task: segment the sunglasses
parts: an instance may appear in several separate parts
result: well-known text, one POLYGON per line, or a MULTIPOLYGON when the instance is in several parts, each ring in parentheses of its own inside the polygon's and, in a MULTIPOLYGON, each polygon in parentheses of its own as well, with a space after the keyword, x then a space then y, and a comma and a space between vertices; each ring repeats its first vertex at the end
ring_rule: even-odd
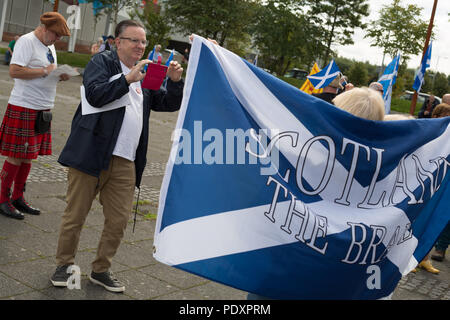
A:
POLYGON ((47 54, 47 58, 48 60, 52 65, 54 62, 54 58, 52 53, 49 47, 47 54))

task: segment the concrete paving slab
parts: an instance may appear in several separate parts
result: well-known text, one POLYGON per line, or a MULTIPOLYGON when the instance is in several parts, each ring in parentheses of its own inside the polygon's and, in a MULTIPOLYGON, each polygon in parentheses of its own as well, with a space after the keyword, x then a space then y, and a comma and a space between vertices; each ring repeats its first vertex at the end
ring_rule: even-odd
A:
POLYGON ((126 288, 126 294, 135 299, 144 300, 154 299, 159 296, 173 292, 178 289, 169 284, 153 277, 145 273, 133 270, 123 272, 115 274, 118 279, 123 282, 126 288))
POLYGON ((0 272, 17 281, 24 285, 36 290, 44 289, 52 286, 50 278, 53 273, 55 269, 53 259, 49 258, 40 259, 17 263, 13 263, 5 265, 0 265, 0 272))
POLYGON ((3 274, 0 270, 0 298, 8 298, 19 294, 26 293, 32 291, 31 287, 26 286, 23 284, 5 274, 3 274))
POLYGON ((150 275, 156 278, 166 282, 172 285, 177 288, 182 289, 188 289, 200 285, 207 283, 208 281, 207 279, 185 272, 179 269, 157 263, 157 264, 139 269, 139 271, 150 275))
POLYGON ((132 268, 139 268, 144 267, 158 263, 149 253, 142 250, 142 248, 126 243, 122 243, 119 248, 113 260, 123 265, 128 266, 132 268))
POLYGON ((0 240, 0 265, 12 263, 16 262, 27 261, 39 258, 39 256, 33 252, 27 249, 23 248, 16 244, 10 241, 6 240, 0 240))

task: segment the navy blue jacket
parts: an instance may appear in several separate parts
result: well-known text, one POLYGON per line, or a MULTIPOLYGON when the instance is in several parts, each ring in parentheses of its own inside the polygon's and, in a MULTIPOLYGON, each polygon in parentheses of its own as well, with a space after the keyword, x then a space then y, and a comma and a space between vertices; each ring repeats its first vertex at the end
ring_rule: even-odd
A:
MULTIPOLYGON (((70 135, 57 161, 64 166, 71 167, 98 178, 102 170, 107 170, 122 124, 125 112, 125 106, 114 110, 86 115, 82 115, 80 103, 73 118, 70 135)), ((83 84, 85 88, 86 98, 90 105, 100 108, 129 92, 129 87, 124 75, 114 81, 108 82, 111 77, 122 72, 120 62, 116 51, 106 51, 94 55, 86 67, 83 77, 83 84)), ((180 109, 184 84, 182 80, 178 82, 173 82, 169 79, 167 83, 167 91, 163 89, 156 91, 143 89, 143 127, 136 153, 135 163, 136 171, 136 186, 139 187, 146 162, 146 157, 148 144, 150 111, 175 111, 180 109)))

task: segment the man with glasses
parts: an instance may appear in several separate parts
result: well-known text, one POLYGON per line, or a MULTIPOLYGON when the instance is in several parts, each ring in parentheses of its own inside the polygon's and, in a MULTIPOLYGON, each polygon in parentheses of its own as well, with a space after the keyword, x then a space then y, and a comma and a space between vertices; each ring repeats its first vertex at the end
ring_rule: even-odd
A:
POLYGON ((73 119, 70 135, 58 160, 63 165, 69 167, 68 174, 67 205, 62 219, 56 256, 57 269, 51 279, 53 286, 67 287, 69 276, 67 270, 74 262, 82 228, 93 201, 98 193, 105 220, 102 234, 89 278, 93 282, 112 292, 123 292, 125 288, 109 271, 112 260, 120 244, 131 213, 135 187, 139 187, 145 165, 149 135, 149 121, 150 111, 175 111, 179 109, 182 100, 183 84, 181 77, 183 70, 177 62, 172 61, 167 70, 167 89, 151 90, 143 89, 140 82, 146 76, 141 71, 150 60, 139 61, 142 57, 147 43, 145 28, 139 23, 132 20, 123 20, 115 28, 115 42, 117 50, 107 51, 94 55, 84 71, 83 83, 87 102, 100 112, 82 115, 82 104, 79 105, 73 119), (126 96, 130 100, 124 105, 119 104, 117 109, 103 111, 102 107, 126 96))
POLYGON ((68 80, 69 76, 65 74, 57 78, 47 76, 57 67, 54 43, 62 37, 71 35, 63 16, 55 12, 46 12, 40 18, 41 24, 33 31, 20 37, 15 45, 9 68, 10 76, 15 79, 14 84, 0 130, 0 153, 7 158, 3 165, 1 173, 0 213, 8 217, 18 219, 24 219, 23 213, 39 215, 41 210, 32 207, 24 198, 25 185, 31 168, 31 161, 41 155, 51 155, 51 142, 50 121, 47 122, 47 130, 43 132, 37 130, 36 120, 43 111, 48 111, 53 108, 56 92, 56 87, 58 80, 68 80), (11 187, 14 182, 14 188, 11 195, 11 187))

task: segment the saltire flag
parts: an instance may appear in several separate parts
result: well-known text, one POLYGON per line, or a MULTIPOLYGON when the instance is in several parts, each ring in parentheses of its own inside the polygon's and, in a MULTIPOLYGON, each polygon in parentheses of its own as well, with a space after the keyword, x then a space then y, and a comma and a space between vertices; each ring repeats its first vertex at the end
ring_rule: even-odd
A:
POLYGON ((173 137, 173 144, 161 189, 158 215, 155 228, 154 257, 160 262, 232 287, 276 299, 377 299, 390 296, 401 278, 415 267, 429 251, 449 220, 450 193, 448 168, 450 157, 450 118, 395 121, 372 121, 355 117, 280 80, 223 48, 195 35, 186 77, 183 100, 173 137))
POLYGON ((311 75, 307 76, 307 78, 317 90, 325 87, 330 83, 341 73, 337 65, 333 59, 332 61, 319 72, 313 75, 311 75))
POLYGON ((110 8, 113 6, 110 4, 104 4, 100 1, 99 0, 95 0, 93 3, 93 12, 94 16, 98 14, 102 9, 106 8, 110 8))
MULTIPOLYGON (((309 94, 318 93, 322 93, 323 91, 323 89, 315 89, 311 82, 310 83, 309 79, 306 79, 301 88, 300 89, 300 90, 309 94)), ((309 75, 310 76, 320 72, 320 70, 316 62, 315 62, 313 66, 309 75)))
POLYGON ((383 75, 379 78, 378 82, 383 85, 383 97, 385 104, 385 114, 389 114, 391 105, 392 93, 393 86, 396 82, 398 71, 400 64, 401 55, 399 53, 385 69, 383 75))
POLYGON ((172 49, 171 53, 168 59, 169 60, 167 60, 165 65, 168 66, 169 66, 171 61, 173 60, 174 54, 174 49, 172 49))
POLYGON ((422 86, 424 82, 424 78, 426 70, 430 65, 432 49, 432 43, 431 41, 427 49, 426 53, 423 58, 421 64, 419 68, 416 72, 413 88, 415 91, 420 92, 422 86))
MULTIPOLYGON (((154 46, 152 51, 149 54, 147 58, 149 60, 153 61, 153 58, 156 46, 154 46)), ((148 65, 145 65, 144 67, 144 71, 146 72, 148 67, 148 65)))

